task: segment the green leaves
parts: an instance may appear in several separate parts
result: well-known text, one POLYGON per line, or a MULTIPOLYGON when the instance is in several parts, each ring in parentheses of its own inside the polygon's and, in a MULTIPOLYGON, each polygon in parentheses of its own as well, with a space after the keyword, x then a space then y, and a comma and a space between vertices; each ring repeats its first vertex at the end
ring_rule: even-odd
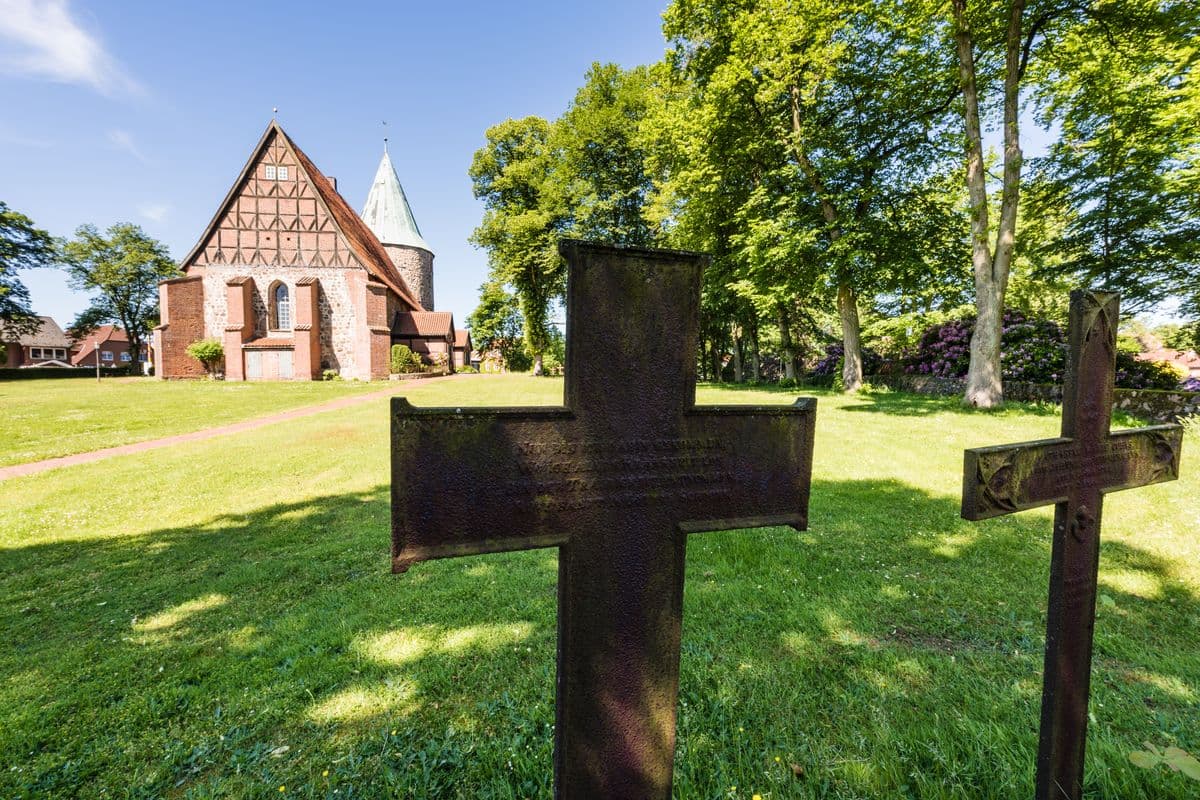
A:
POLYGON ((139 226, 129 223, 117 223, 101 234, 94 225, 82 225, 76 231, 75 238, 62 246, 62 259, 72 288, 95 293, 89 306, 71 327, 81 331, 108 322, 119 324, 128 334, 133 363, 137 364, 137 354, 158 318, 158 285, 160 281, 176 276, 178 270, 165 245, 146 235, 139 226))
POLYGON ((1153 769, 1162 764, 1173 772, 1178 772, 1195 781, 1200 781, 1200 761, 1181 748, 1175 747, 1168 747, 1162 750, 1148 742, 1144 742, 1145 751, 1135 751, 1129 754, 1129 761, 1141 769, 1153 769))
POLYGON ((1058 260, 1051 272, 1084 283, 1099 283, 1122 292, 1123 307, 1135 310, 1160 302, 1169 295, 1194 293, 1200 254, 1200 209, 1195 202, 1200 151, 1200 129, 1183 121, 1182 114, 1192 120, 1200 110, 1200 91, 1193 75, 1197 58, 1194 41, 1200 26, 1200 15, 1181 6, 1175 9, 1139 0, 1117 0, 1092 13, 1064 20, 1052 50, 1032 65, 1033 90, 1043 125, 1061 129, 1048 154, 1034 162, 1035 174, 1029 198, 1037 216, 1053 213, 1064 220, 1060 234, 1037 241, 1037 248, 1058 260))
POLYGON ((54 241, 48 232, 36 228, 28 217, 11 209, 0 200, 0 324, 6 337, 36 332, 42 325, 29 306, 30 298, 27 289, 15 274, 18 270, 51 266, 56 254, 54 241))

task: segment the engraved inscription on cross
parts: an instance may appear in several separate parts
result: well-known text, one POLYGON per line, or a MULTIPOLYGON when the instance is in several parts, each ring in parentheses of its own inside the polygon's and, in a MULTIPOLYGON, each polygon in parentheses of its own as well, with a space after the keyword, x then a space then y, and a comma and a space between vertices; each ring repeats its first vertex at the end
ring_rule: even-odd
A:
POLYGON ((694 254, 564 242, 560 249, 568 264, 565 407, 493 409, 419 409, 398 398, 393 401, 393 570, 400 573, 420 560, 539 547, 558 547, 558 653, 555 742, 555 796, 561 798, 669 798, 672 780, 686 535, 693 532, 774 525, 806 526, 816 401, 801 398, 792 406, 694 406, 700 280, 706 257, 694 254))
POLYGON ((1061 438, 969 450, 965 454, 962 517, 977 520, 1055 503, 1041 723, 1036 786, 1037 800, 1079 799, 1082 788, 1097 581, 1102 497, 1105 493, 1177 479, 1183 430, 1176 424, 1110 432, 1119 302, 1115 293, 1076 291, 1071 296, 1068 363, 1064 388, 1061 438))

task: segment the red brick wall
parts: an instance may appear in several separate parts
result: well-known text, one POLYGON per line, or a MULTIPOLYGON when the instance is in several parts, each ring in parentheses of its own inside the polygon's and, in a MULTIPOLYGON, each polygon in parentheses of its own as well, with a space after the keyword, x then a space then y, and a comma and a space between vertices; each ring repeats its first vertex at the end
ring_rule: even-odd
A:
POLYGON ((380 284, 369 282, 366 286, 366 313, 365 322, 370 338, 370 379, 385 379, 390 371, 390 349, 391 337, 387 317, 387 296, 390 291, 380 284))
POLYGON ((294 379, 299 380, 319 379, 321 375, 320 320, 318 304, 318 280, 307 276, 297 281, 295 289, 294 362, 294 379))
POLYGON ((161 378, 199 378, 206 374, 200 362, 188 355, 185 350, 189 344, 204 337, 204 302, 201 275, 173 279, 160 283, 160 309, 163 322, 157 330, 156 375, 161 378))

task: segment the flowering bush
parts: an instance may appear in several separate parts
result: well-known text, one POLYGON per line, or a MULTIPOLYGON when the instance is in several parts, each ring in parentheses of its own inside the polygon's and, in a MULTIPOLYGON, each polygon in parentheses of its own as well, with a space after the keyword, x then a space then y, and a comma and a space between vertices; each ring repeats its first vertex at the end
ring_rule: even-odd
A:
POLYGON ((922 335, 917 346, 917 352, 905 368, 906 372, 939 377, 961 377, 966 375, 969 362, 969 343, 974 323, 974 319, 957 319, 931 327, 922 335))
POLYGON ((1179 375, 1171 365, 1163 362, 1153 362, 1138 360, 1133 355, 1123 351, 1118 351, 1116 359, 1116 386, 1123 388, 1171 390, 1179 388, 1179 375))
MULTIPOLYGON (((1018 311, 1006 311, 1002 324, 1002 378, 1009 381, 1058 384, 1064 377, 1068 345, 1065 333, 1059 325, 1051 321, 1030 319, 1018 311)), ((908 360, 906 371, 915 374, 960 378, 967 374, 969 362, 969 344, 974 324, 974 318, 963 318, 932 327, 922 336, 916 354, 908 360)), ((1134 389, 1173 389, 1178 387, 1178 376, 1169 364, 1137 360, 1133 353, 1117 350, 1115 386, 1134 389)), ((1200 391, 1200 380, 1193 380, 1200 391)))
POLYGON ((1195 392, 1200 392, 1200 378, 1193 377, 1188 379, 1183 382, 1181 387, 1184 391, 1195 392))
POLYGON ((1057 384, 1062 380, 1066 362, 1067 343, 1065 333, 1057 323, 1045 320, 1030 320, 1019 312, 1010 311, 1005 313, 1002 325, 1002 376, 1004 380, 1057 384))
MULTIPOLYGON (((844 354, 844 346, 840 341, 826 345, 825 354, 814 366, 809 373, 814 376, 826 376, 840 374, 840 367, 844 354)), ((861 349, 864 375, 876 374, 883 365, 883 359, 877 352, 865 347, 861 349)))
MULTIPOLYGON (((1006 311, 1002 320, 1002 377, 1006 380, 1039 383, 1059 383, 1064 372, 1067 343, 1064 333, 1057 323, 1045 320, 1029 320, 1020 311, 1006 311)), ((922 374, 940 377, 963 377, 967 374, 970 356, 970 339, 973 333, 975 318, 962 318, 932 327, 922 336, 915 356, 909 360, 906 371, 912 374, 922 374)))

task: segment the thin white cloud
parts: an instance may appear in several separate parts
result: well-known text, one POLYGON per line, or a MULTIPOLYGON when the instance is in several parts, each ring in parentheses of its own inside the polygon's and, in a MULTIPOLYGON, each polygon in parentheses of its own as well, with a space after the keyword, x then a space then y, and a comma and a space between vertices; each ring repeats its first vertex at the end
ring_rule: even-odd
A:
POLYGON ((54 146, 54 141, 48 138, 26 135, 0 122, 0 144, 18 148, 41 149, 48 149, 54 146))
POLYGON ((120 129, 111 129, 107 135, 108 140, 111 146, 134 157, 136 159, 144 164, 149 164, 150 160, 145 156, 135 142, 132 135, 127 131, 120 129))
POLYGON ((158 203, 144 203, 138 206, 138 211, 141 216, 154 222, 161 222, 166 219, 171 209, 170 205, 158 203))
POLYGON ((0 73, 48 79, 59 82, 86 85, 105 95, 138 94, 143 90, 107 51, 98 36, 85 30, 73 16, 67 0, 0 0, 0 73))

